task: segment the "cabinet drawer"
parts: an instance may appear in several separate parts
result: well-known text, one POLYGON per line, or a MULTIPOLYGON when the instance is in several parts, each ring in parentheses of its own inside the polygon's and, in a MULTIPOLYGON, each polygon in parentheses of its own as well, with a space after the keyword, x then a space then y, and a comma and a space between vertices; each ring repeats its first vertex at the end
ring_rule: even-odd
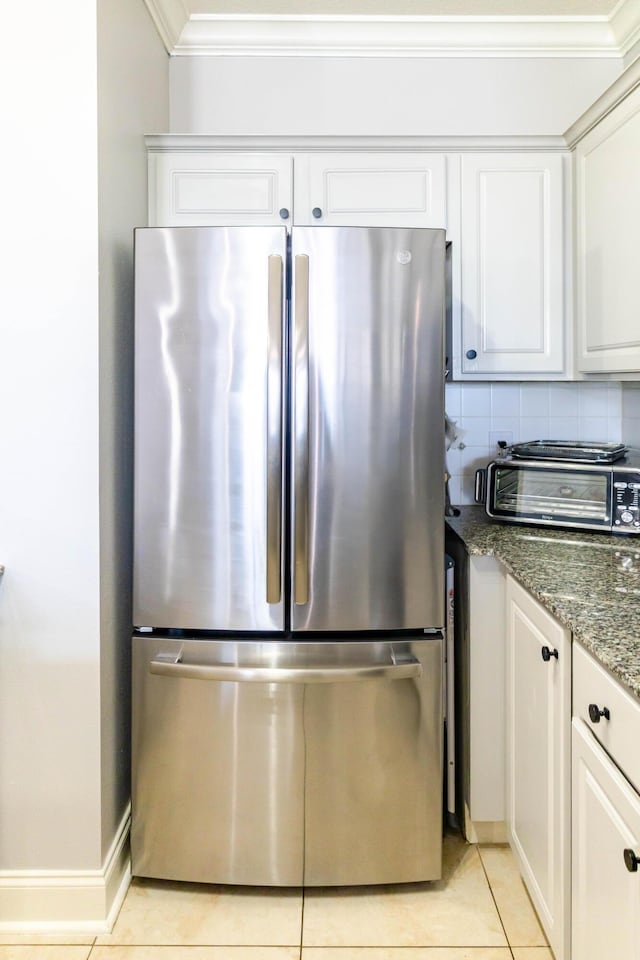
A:
POLYGON ((640 703, 623 689, 596 660, 579 645, 574 644, 574 662, 573 715, 583 720, 628 779, 640 791, 640 752, 637 747, 640 736, 640 703), (592 704, 600 711, 607 711, 595 723, 588 709, 592 704))

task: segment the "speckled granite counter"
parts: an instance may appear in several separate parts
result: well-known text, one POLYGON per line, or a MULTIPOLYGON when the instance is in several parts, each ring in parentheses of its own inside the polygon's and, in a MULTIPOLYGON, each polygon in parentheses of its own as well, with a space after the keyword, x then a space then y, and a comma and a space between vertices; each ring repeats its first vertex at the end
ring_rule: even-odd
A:
POLYGON ((493 556, 563 624, 571 630, 575 638, 601 662, 633 694, 640 699, 640 536, 636 541, 622 537, 499 523, 488 518, 481 506, 466 506, 458 518, 447 518, 447 524, 463 542, 469 555, 493 556))

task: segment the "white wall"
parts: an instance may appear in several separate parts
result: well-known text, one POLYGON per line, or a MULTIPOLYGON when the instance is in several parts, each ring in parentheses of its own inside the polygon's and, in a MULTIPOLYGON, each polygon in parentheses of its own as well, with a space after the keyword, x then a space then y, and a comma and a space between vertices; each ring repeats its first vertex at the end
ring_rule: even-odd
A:
POLYGON ((99 291, 100 363, 100 433, 101 697, 102 851, 104 860, 130 797, 130 680, 133 394, 133 227, 147 225, 147 159, 143 133, 168 127, 169 98, 168 83, 168 57, 142 0, 98 0, 99 291))
MULTIPOLYGON (((130 369, 127 346, 131 320, 130 227, 146 218, 144 132, 167 121, 168 65, 142 0, 103 0, 100 6, 100 137, 98 132, 96 2, 34 0, 29 6, 29 43, 7 42, 0 63, 0 81, 3 91, 2 211, 0 291, 0 411, 0 561, 7 566, 0 588, 0 921, 11 923, 11 908, 22 921, 51 920, 46 894, 56 884, 50 875, 40 891, 37 880, 43 872, 98 871, 128 794, 128 771, 124 754, 126 705, 114 706, 123 688, 118 676, 128 640, 128 593, 122 589, 128 575, 128 531, 127 431, 130 369), (100 192, 98 186, 98 141, 100 145, 100 192), (123 517, 116 503, 123 496, 123 517)), ((25 11, 15 3, 2 12, 6 38, 24 36, 25 11)))
MULTIPOLYGON (((455 422, 459 436, 447 455, 448 470, 451 475, 450 492, 453 503, 473 503, 475 470, 495 457, 498 451, 496 439, 507 439, 513 442, 541 439, 619 441, 632 442, 627 437, 628 426, 623 421, 623 386, 618 382, 542 383, 484 383, 472 384, 467 382, 446 385, 446 411, 455 422)), ((640 418, 640 402, 636 409, 640 418)), ((636 397, 640 400, 640 389, 636 397)))
POLYGON ((287 57, 174 57, 171 60, 171 132, 180 134, 259 135, 561 135, 622 71, 620 59, 541 58, 519 59, 432 58, 428 59, 287 57))
MULTIPOLYGON (((0 552, 6 567, 0 596, 0 869, 94 868, 100 861, 100 775, 99 642, 97 169, 95 6, 83 0, 65 0, 64 9, 45 0, 34 0, 28 16, 38 23, 27 44, 7 44, 0 61, 0 84, 3 90, 2 231, 0 390, 0 552), (68 17, 74 21, 80 43, 68 43, 68 17)), ((24 31, 24 9, 12 4, 3 13, 4 36, 18 38, 24 31)))

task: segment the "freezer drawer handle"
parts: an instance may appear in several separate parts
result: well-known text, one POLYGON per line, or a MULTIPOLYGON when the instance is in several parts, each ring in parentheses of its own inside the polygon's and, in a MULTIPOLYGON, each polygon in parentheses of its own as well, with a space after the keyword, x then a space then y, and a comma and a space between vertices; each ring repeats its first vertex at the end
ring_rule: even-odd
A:
POLYGON ((278 604, 281 599, 281 509, 282 483, 282 330, 283 292, 283 262, 281 256, 273 255, 268 257, 268 344, 267 403, 267 470, 266 487, 267 491, 266 516, 266 599, 268 604, 278 604))
POLYGON ((309 400, 309 352, 308 345, 309 329, 309 258, 305 255, 297 255, 295 259, 294 336, 294 361, 295 369, 294 400, 294 601, 297 606, 307 604, 309 599, 308 543, 308 481, 309 467, 308 456, 309 400))
POLYGON ((275 667, 196 664, 169 661, 158 658, 150 660, 149 668, 150 673, 160 676, 187 679, 238 682, 289 683, 326 683, 349 682, 373 679, 387 680, 416 679, 422 677, 422 664, 414 658, 404 660, 391 664, 376 664, 352 666, 320 667, 297 667, 293 668, 275 667))

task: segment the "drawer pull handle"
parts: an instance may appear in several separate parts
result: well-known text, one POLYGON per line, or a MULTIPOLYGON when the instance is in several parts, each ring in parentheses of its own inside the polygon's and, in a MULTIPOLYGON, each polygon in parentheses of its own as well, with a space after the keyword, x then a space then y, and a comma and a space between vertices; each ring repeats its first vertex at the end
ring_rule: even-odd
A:
POLYGON ((543 661, 549 662, 552 657, 558 658, 558 653, 557 649, 551 649, 546 645, 541 648, 541 653, 543 661))
POLYGON ((597 704, 590 703, 588 709, 589 717, 592 723, 596 724, 600 722, 601 716, 608 720, 610 719, 610 711, 606 706, 601 710, 597 704))
POLYGON ((631 872, 638 872, 638 867, 640 864, 640 858, 636 856, 635 852, 632 849, 628 848, 623 851, 624 861, 628 871, 631 872))

